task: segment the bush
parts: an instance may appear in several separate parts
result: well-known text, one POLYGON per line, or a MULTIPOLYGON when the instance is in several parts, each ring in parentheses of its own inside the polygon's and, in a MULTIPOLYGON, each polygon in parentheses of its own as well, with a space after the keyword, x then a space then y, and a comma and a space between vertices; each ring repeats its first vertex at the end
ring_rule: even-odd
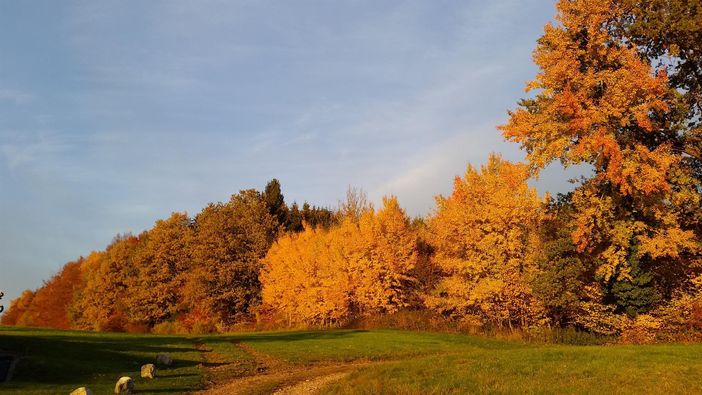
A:
POLYGON ((155 325, 151 330, 152 333, 157 334, 188 334, 189 332, 187 328, 183 326, 180 322, 176 321, 166 321, 155 325))
POLYGON ((657 335, 662 325, 661 320, 650 315, 646 314, 641 314, 627 324, 623 330, 620 339, 622 343, 629 344, 650 344, 655 342, 657 338, 657 335))
POLYGON ((525 332, 524 340, 531 343, 550 344, 581 345, 601 345, 614 343, 618 340, 615 336, 602 335, 579 330, 573 327, 567 327, 563 328, 559 327, 550 328, 542 327, 528 329, 525 332))
POLYGON ((668 303, 655 310, 653 314, 660 319, 661 327, 659 330, 659 339, 667 341, 698 341, 702 340, 702 295, 696 290, 690 293, 681 293, 668 303))
POLYGON ((124 325, 124 330, 129 333, 137 333, 141 334, 150 332, 150 328, 148 324, 144 323, 137 323, 129 322, 124 325))

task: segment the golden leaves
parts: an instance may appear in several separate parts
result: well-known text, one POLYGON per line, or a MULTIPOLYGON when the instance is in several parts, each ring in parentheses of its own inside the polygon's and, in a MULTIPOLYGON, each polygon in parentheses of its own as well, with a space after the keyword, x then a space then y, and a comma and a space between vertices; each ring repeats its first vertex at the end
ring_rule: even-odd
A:
POLYGON ((653 73, 651 66, 640 57, 635 49, 613 37, 608 30, 620 15, 618 7, 614 1, 579 0, 575 1, 560 1, 557 6, 560 26, 547 25, 534 54, 534 59, 541 71, 528 87, 540 91, 534 100, 511 113, 509 123, 500 127, 506 139, 522 144, 527 151, 530 164, 537 172, 557 158, 565 164, 591 163, 609 181, 620 187, 623 193, 634 193, 639 190, 650 193, 667 188, 664 175, 669 161, 663 158, 665 149, 654 148, 656 155, 649 155, 628 141, 629 128, 636 127, 644 133, 653 133, 660 127, 653 115, 667 111, 667 78, 664 72, 653 73), (637 183, 623 173, 640 164, 647 166, 646 179, 637 183))
POLYGON ((377 212, 371 209, 363 211, 359 217, 347 216, 340 225, 329 230, 307 228, 300 235, 292 234, 284 235, 274 244, 264 260, 264 268, 261 275, 263 302, 283 314, 289 323, 324 324, 341 321, 355 314, 391 313, 409 305, 414 291, 414 270, 417 263, 417 235, 411 228, 407 217, 395 197, 383 198, 383 207, 377 212))
POLYGON ((430 242, 435 249, 434 260, 444 272, 444 277, 433 292, 426 299, 426 303, 430 308, 459 317, 469 316, 482 321, 503 324, 518 323, 524 325, 540 316, 542 309, 533 296, 526 279, 535 269, 529 258, 529 251, 534 242, 533 237, 543 216, 541 202, 535 190, 527 185, 529 170, 526 165, 507 162, 496 155, 491 155, 487 164, 481 167, 480 172, 470 166, 463 178, 456 178, 453 192, 448 198, 437 197, 438 209, 429 222, 430 242))

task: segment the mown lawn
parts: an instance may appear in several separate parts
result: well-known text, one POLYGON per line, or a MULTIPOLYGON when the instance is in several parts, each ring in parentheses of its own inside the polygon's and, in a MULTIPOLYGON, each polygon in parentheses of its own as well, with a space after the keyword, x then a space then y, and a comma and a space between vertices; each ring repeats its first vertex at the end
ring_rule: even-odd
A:
POLYGON ((460 335, 383 330, 366 331, 352 330, 269 332, 189 337, 93 333, 0 327, 0 349, 11 350, 23 355, 13 382, 0 385, 0 393, 19 394, 67 394, 76 387, 87 385, 98 394, 111 393, 115 380, 123 374, 136 379, 138 393, 183 393, 202 388, 206 371, 200 364, 204 358, 201 351, 211 350, 223 361, 236 361, 245 368, 254 367, 253 358, 246 350, 295 366, 370 361, 324 391, 328 394, 450 394, 475 393, 581 393, 585 394, 606 393, 638 394, 645 393, 702 393, 702 345, 608 346, 540 346, 460 335), (140 365, 151 361, 157 352, 171 352, 176 362, 171 369, 164 370, 153 382, 138 378, 140 365))

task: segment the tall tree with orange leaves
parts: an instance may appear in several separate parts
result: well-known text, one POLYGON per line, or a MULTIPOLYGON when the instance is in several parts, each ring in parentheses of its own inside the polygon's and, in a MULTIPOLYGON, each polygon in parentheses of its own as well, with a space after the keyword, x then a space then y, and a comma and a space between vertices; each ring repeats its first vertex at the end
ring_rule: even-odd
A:
POLYGON ((595 256, 597 262, 596 277, 601 286, 601 303, 613 303, 619 311, 644 312, 653 307, 659 293, 666 297, 702 268, 699 227, 700 184, 688 159, 686 144, 691 141, 681 132, 679 114, 685 103, 671 86, 665 68, 654 68, 642 49, 634 45, 631 38, 622 33, 632 14, 631 2, 611 0, 560 0, 557 4, 557 24, 547 25, 534 53, 534 60, 541 70, 526 89, 536 92, 534 98, 522 100, 518 109, 510 113, 509 122, 500 128, 507 139, 521 144, 535 174, 556 159, 566 166, 586 164, 592 167, 594 175, 582 183, 572 195, 574 229, 572 240, 578 252, 595 256), (636 295, 646 295, 647 303, 636 299, 636 295))
POLYGON ((434 262, 442 269, 443 275, 436 287, 426 298, 427 306, 446 316, 464 320, 473 325, 524 326, 535 324, 543 318, 543 308, 533 294, 530 283, 536 272, 536 265, 533 257, 534 249, 538 247, 538 229, 543 216, 542 204, 535 189, 528 186, 529 170, 527 165, 510 163, 494 153, 480 170, 469 166, 464 177, 455 179, 453 192, 449 197, 437 197, 437 210, 429 220, 429 240, 435 251, 434 262))

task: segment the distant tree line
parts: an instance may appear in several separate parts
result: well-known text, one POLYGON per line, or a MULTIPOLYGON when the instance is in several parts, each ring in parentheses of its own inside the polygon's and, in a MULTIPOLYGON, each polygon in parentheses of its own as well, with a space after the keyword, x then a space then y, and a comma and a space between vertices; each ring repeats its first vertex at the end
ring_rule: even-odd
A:
POLYGON ((68 264, 36 291, 26 291, 12 303, 10 310, 2 318, 3 324, 120 331, 144 331, 162 323, 177 320, 185 328, 213 329, 230 325, 250 315, 252 307, 260 304, 260 284, 258 279, 260 263, 275 239, 282 233, 301 231, 303 226, 326 228, 337 222, 336 213, 329 209, 304 204, 300 211, 295 203, 290 210, 284 201, 279 182, 275 179, 268 183, 264 192, 245 190, 233 195, 227 203, 211 203, 192 219, 183 213, 174 213, 167 219, 157 221, 153 228, 138 235, 118 235, 104 251, 97 251, 68 264))

